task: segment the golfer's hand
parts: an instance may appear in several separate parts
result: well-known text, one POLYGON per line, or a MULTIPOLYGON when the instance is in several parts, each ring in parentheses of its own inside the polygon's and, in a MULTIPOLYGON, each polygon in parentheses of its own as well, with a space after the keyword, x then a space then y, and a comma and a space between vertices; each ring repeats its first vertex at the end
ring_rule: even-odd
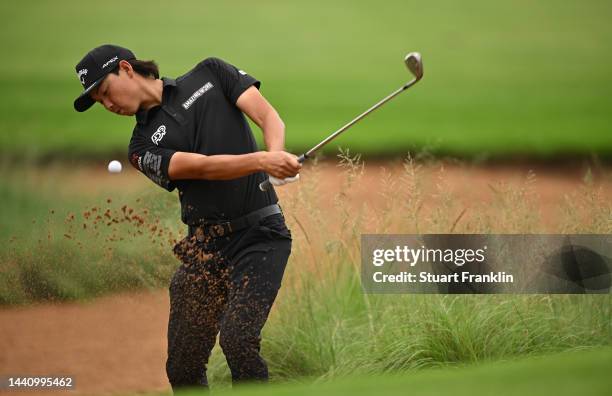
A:
MULTIPOLYGON (((298 157, 290 153, 283 151, 273 151, 271 152, 263 152, 262 163, 263 170, 269 175, 277 179, 286 179, 295 177, 299 172, 302 166, 302 164, 298 161, 298 157)), ((291 182, 296 180, 291 180, 291 182)))
POLYGON ((277 186, 281 186, 290 183, 295 182, 299 180, 299 174, 297 174, 297 175, 293 177, 289 177, 284 179, 280 179, 269 175, 269 180, 272 185, 277 186))

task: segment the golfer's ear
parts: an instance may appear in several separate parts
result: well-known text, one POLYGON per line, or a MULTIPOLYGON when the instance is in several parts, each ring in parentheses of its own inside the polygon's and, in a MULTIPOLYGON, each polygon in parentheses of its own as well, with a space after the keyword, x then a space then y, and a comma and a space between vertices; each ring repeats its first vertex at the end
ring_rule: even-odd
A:
POLYGON ((119 68, 127 73, 129 77, 133 77, 134 73, 133 67, 132 66, 129 62, 125 60, 121 60, 119 63, 119 68))

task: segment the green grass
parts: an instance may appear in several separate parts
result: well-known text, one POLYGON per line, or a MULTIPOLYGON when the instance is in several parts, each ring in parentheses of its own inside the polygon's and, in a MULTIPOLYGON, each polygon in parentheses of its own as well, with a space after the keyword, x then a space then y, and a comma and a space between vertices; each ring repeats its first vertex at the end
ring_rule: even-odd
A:
MULTIPOLYGON (((256 386, 233 389, 231 393, 238 395, 266 395, 273 396, 290 395, 294 396, 307 395, 332 395, 336 396, 349 395, 404 395, 408 394, 418 396, 451 394, 459 396, 498 395, 502 396, 521 395, 607 395, 612 385, 610 374, 612 367, 612 349, 608 347, 588 350, 576 351, 498 362, 489 362, 480 364, 410 372, 390 375, 353 376, 323 383, 309 383, 256 386)), ((180 393, 182 395, 198 395, 203 393, 193 390, 180 393)))
MULTIPOLYGON (((134 120, 114 116, 99 108, 80 115, 72 110, 72 101, 80 89, 73 67, 87 49, 109 41, 132 48, 138 57, 158 60, 163 75, 176 76, 190 69, 199 60, 212 55, 227 59, 263 81, 262 92, 279 111, 287 126, 287 148, 296 152, 310 147, 404 82, 409 76, 401 61, 404 54, 414 49, 423 52, 426 76, 421 83, 366 119, 337 142, 365 154, 405 153, 408 149, 428 147, 430 151, 483 158, 519 154, 546 158, 559 153, 612 155, 612 139, 609 134, 612 81, 612 29, 608 22, 612 7, 609 1, 531 1, 493 3, 482 0, 462 2, 443 0, 428 2, 387 1, 383 5, 366 1, 312 2, 252 2, 206 3, 191 1, 151 6, 150 2, 104 2, 84 4, 76 1, 3 2, 0 11, 4 17, 0 42, 6 51, 0 67, 1 155, 21 159, 38 159, 48 157, 101 157, 126 151, 134 120)), ((333 143, 327 152, 337 151, 333 143)))
MULTIPOLYGON (((258 386, 250 385, 232 389, 230 394, 255 396, 260 395, 280 396, 321 395, 337 396, 350 395, 404 395, 408 394, 419 396, 448 394, 476 396, 481 395, 571 395, 580 394, 592 396, 597 395, 607 395, 612 384, 609 374, 612 367, 612 347, 568 351, 559 353, 517 358, 504 361, 486 362, 424 370, 414 370, 392 374, 360 376, 354 375, 331 381, 306 381, 258 386)), ((195 388, 178 393, 183 396, 195 396, 205 394, 195 388)), ((219 394, 229 394, 229 389, 218 390, 219 394)), ((168 393, 158 393, 155 395, 165 395, 168 393)))
MULTIPOLYGON (((442 368, 381 375, 351 376, 331 381, 305 381, 279 384, 257 385, 244 385, 239 388, 216 390, 220 395, 229 394, 254 396, 261 395, 278 396, 289 395, 293 396, 310 395, 324 396, 407 395, 421 396, 450 394, 461 396, 498 395, 502 396, 549 395, 607 395, 612 385, 609 374, 612 369, 612 347, 573 350, 559 353, 525 357, 501 361, 462 365, 442 368)), ((177 393, 183 396, 197 396, 205 393, 196 389, 190 389, 177 393)), ((147 393, 148 396, 170 394, 167 392, 147 393)))

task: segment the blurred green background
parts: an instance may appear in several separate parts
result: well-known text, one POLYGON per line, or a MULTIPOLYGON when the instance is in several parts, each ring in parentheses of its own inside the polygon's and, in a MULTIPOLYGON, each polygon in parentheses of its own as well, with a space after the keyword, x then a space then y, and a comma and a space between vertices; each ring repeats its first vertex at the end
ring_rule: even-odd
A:
MULTIPOLYGON (((404 1, 217 2, 195 1, 120 1, 97 2, 63 1, 1 2, 0 11, 3 16, 0 38, 4 56, 0 66, 1 155, 5 158, 27 159, 53 158, 102 158, 126 152, 134 120, 112 115, 99 106, 81 115, 72 110, 73 99, 82 90, 73 67, 88 50, 103 43, 114 43, 131 48, 140 59, 156 59, 164 76, 177 77, 208 56, 219 56, 262 80, 262 92, 276 107, 287 125, 287 148, 297 153, 310 147, 411 78, 401 61, 407 52, 418 50, 424 55, 425 76, 422 82, 363 121, 336 142, 360 153, 383 155, 424 148, 437 153, 483 158, 513 156, 547 158, 557 155, 585 155, 612 156, 612 72, 612 3, 608 1, 533 1, 521 0, 504 2, 435 0, 426 2, 404 1)), ((337 152, 334 143, 326 151, 337 152)))

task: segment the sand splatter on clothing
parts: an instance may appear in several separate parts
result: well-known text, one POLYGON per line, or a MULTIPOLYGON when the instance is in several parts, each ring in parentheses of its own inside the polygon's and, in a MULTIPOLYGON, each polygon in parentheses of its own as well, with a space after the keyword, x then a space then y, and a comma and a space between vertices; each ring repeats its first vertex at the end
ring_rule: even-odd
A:
POLYGON ((206 366, 217 335, 231 371, 233 384, 250 381, 268 381, 268 371, 266 363, 260 354, 261 332, 280 287, 285 269, 291 250, 292 238, 281 213, 260 219, 259 224, 229 235, 215 238, 203 234, 188 236, 175 245, 174 252, 182 263, 173 276, 169 287, 171 304, 168 331, 168 358, 166 364, 167 375, 174 391, 186 386, 207 386, 206 366))

